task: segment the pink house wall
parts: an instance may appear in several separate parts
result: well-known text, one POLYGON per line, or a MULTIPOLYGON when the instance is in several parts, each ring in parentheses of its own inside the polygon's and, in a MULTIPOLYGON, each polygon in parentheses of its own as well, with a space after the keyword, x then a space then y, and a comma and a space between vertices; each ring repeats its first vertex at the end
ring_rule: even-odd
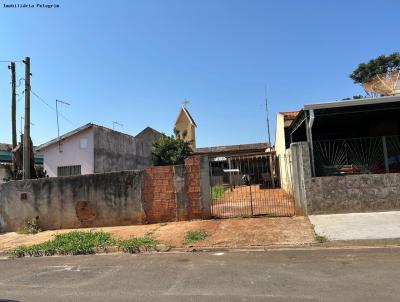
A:
POLYGON ((92 127, 69 137, 64 140, 61 145, 61 153, 59 150, 59 144, 57 143, 51 145, 39 151, 44 157, 44 168, 50 177, 57 177, 57 167, 62 166, 81 165, 81 175, 94 173, 94 152, 93 135, 94 131, 92 127), (80 141, 82 139, 87 139, 87 144, 86 148, 81 148, 80 141))

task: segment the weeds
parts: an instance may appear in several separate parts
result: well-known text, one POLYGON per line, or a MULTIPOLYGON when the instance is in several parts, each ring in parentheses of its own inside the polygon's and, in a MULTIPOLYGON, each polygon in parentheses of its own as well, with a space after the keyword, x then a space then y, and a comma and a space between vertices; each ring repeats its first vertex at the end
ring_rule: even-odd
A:
POLYGON ((211 193, 212 199, 216 199, 220 198, 224 196, 224 187, 222 186, 213 186, 211 189, 211 193))
POLYGON ((315 235, 315 240, 320 243, 324 243, 328 242, 328 238, 324 236, 319 235, 315 235))
POLYGON ((38 217, 34 218, 27 219, 25 220, 23 228, 22 228, 17 231, 18 234, 36 234, 42 231, 38 223, 38 217))
POLYGON ((243 219, 247 218, 251 218, 252 216, 248 214, 242 214, 238 216, 238 218, 242 218, 243 219))
POLYGON ((9 253, 15 257, 20 257, 29 256, 34 257, 58 255, 74 255, 93 254, 100 250, 104 251, 111 247, 117 247, 124 252, 129 253, 136 253, 146 251, 155 250, 155 249, 159 242, 148 235, 148 234, 143 237, 137 237, 126 240, 116 240, 112 238, 111 234, 102 231, 90 232, 75 231, 67 233, 54 235, 53 239, 42 243, 29 246, 22 245, 17 247, 9 253))
POLYGON ((156 246, 159 242, 156 240, 150 237, 145 235, 144 237, 136 237, 131 239, 118 241, 118 246, 123 252, 130 253, 138 253, 143 251, 147 251, 154 250, 156 246))
POLYGON ((184 240, 182 242, 183 245, 187 245, 197 241, 200 241, 206 239, 208 235, 205 231, 188 231, 185 236, 184 240))
POLYGON ((73 231, 68 233, 54 235, 53 239, 42 243, 29 246, 19 246, 11 251, 11 254, 17 257, 30 256, 38 257, 40 256, 63 255, 70 255, 93 254, 96 249, 104 249, 115 244, 115 240, 111 236, 111 234, 102 231, 90 232, 73 231))

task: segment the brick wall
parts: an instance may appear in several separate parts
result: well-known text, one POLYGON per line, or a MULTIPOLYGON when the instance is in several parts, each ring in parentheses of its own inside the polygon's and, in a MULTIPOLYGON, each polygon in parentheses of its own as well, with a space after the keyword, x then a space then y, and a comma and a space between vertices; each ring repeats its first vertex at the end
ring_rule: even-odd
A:
POLYGON ((162 166, 149 168, 144 171, 144 187, 143 192, 144 210, 149 223, 196 219, 200 219, 204 218, 201 200, 201 187, 200 160, 199 156, 193 156, 186 159, 184 166, 162 166))
POLYGON ((176 218, 176 199, 175 195, 174 172, 173 166, 159 166, 145 169, 144 176, 144 188, 143 192, 144 210, 145 211, 148 223, 153 223, 170 221, 174 221, 176 218))

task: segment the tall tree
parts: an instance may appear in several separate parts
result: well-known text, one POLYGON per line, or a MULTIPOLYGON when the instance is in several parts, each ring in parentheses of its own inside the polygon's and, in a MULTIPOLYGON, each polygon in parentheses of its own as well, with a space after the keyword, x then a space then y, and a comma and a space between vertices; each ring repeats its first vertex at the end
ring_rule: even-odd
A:
POLYGON ((184 163, 184 159, 190 155, 193 151, 191 147, 191 141, 184 141, 187 133, 180 133, 174 128, 174 135, 169 136, 165 135, 161 136, 158 140, 153 143, 152 151, 153 161, 154 166, 160 166, 182 164, 184 163))
POLYGON ((373 59, 366 63, 361 63, 353 72, 350 77, 354 82, 362 85, 366 91, 382 95, 386 95, 398 93, 399 89, 398 85, 400 73, 400 52, 396 52, 386 56, 382 55, 377 57, 378 58, 373 59))

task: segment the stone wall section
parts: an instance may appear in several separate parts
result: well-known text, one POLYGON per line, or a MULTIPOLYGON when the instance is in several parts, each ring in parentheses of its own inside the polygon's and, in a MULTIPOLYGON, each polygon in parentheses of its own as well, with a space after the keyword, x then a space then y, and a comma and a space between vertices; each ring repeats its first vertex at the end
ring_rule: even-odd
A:
POLYGON ((311 172, 311 164, 309 147, 307 143, 293 143, 291 147, 294 193, 297 208, 298 206, 305 215, 362 212, 387 211, 400 210, 400 173, 374 174, 349 175, 318 177, 312 177, 311 172))

